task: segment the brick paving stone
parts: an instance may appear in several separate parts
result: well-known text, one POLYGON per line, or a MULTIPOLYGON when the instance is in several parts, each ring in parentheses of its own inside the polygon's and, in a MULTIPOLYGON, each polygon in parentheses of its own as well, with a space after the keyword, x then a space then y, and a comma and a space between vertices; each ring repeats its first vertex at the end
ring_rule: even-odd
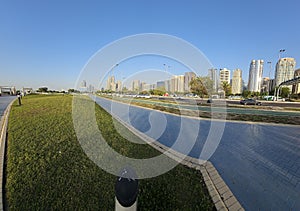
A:
MULTIPOLYGON (((218 188, 218 192, 221 194, 219 195, 223 195, 227 192, 231 192, 229 188, 227 187, 229 186, 225 186, 219 189, 218 188)), ((232 194, 231 193, 231 195, 232 195, 232 194)))
POLYGON ((212 202, 213 200, 214 204, 219 203, 217 202, 221 201, 221 199, 219 195, 214 195, 216 196, 212 197, 212 202))
POLYGON ((237 201, 235 197, 233 196, 231 197, 226 200, 224 200, 225 205, 228 207, 232 206, 234 203, 237 203, 237 201))
POLYGON ((220 201, 216 203, 215 206, 216 209, 219 210, 223 209, 226 210, 225 206, 223 202, 220 201))
POLYGON ((242 208, 239 203, 235 203, 229 207, 228 208, 229 211, 237 211, 241 208, 242 208))
POLYGON ((228 199, 233 196, 232 192, 230 190, 228 191, 224 192, 226 193, 221 194, 221 198, 222 196, 224 200, 228 199))
POLYGON ((225 184, 223 180, 222 181, 216 184, 215 185, 215 186, 217 189, 218 190, 224 187, 227 187, 227 185, 225 184))

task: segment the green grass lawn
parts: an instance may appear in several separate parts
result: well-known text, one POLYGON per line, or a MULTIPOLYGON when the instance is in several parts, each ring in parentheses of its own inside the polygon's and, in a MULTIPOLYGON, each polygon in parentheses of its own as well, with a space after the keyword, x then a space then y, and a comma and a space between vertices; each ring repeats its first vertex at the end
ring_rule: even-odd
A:
MULTIPOLYGON (((46 96, 40 95, 32 95, 22 98, 23 106, 18 106, 16 101, 13 105, 9 119, 6 173, 7 177, 5 186, 7 206, 13 210, 114 210, 114 186, 116 177, 102 170, 86 156, 77 140, 73 126, 72 117, 72 96, 66 95, 50 95, 46 96)), ((138 206, 139 210, 213 210, 214 206, 207 192, 200 172, 181 165, 179 165, 165 174, 154 178, 140 180, 139 187, 138 206)), ((104 137, 115 150, 128 156, 138 158, 144 158, 156 156, 160 153, 148 145, 134 144, 126 140, 114 130, 111 116, 97 105, 95 111, 99 128, 104 137)), ((123 127, 122 131, 135 138, 127 129, 123 127)))

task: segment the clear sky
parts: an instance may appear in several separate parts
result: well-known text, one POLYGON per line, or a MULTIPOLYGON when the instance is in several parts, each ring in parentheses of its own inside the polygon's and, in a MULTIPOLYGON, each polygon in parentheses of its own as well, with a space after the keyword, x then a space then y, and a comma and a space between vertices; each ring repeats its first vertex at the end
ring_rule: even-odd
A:
MULTIPOLYGON (((300 66, 300 31, 299 16, 300 0, 287 0, 283 1, 275 0, 189 0, 121 0, 91 1, 77 0, 73 1, 51 0, 28 0, 24 1, 8 0, 0 0, 0 85, 14 85, 18 88, 47 86, 51 89, 66 89, 74 87, 75 83, 80 72, 91 56, 104 46, 122 37, 142 33, 161 33, 176 36, 189 42, 201 50, 216 68, 221 68, 225 67, 231 70, 238 68, 243 69, 243 78, 246 82, 248 78, 249 65, 252 59, 262 59, 266 62, 271 61, 274 67, 278 59, 278 49, 287 49, 283 56, 296 58, 298 68, 300 66)), ((170 67, 174 74, 183 73, 179 66, 170 67)), ((269 68, 266 64, 263 72, 265 76, 269 76, 269 68)), ((158 63, 150 68, 163 69, 162 65, 158 63)), ((270 76, 274 78, 274 69, 270 76)))

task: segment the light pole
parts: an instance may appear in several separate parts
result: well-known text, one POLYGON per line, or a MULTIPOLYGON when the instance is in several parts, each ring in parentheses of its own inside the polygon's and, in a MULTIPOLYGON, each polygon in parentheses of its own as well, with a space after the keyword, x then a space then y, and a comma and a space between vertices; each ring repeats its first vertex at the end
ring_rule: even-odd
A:
POLYGON ((170 67, 172 67, 166 64, 163 64, 166 72, 168 72, 170 67))
POLYGON ((281 58, 281 53, 285 52, 285 49, 280 49, 279 52, 279 61, 281 58))

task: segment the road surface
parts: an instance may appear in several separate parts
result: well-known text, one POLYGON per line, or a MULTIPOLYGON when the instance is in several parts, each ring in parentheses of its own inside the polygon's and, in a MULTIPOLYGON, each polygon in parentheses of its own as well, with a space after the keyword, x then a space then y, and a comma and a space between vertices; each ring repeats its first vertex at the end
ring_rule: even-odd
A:
MULTIPOLYGON (((242 114, 255 115, 276 116, 288 116, 299 117, 300 119, 300 112, 298 111, 287 111, 260 109, 247 108, 246 106, 242 107, 244 108, 221 107, 214 107, 214 111, 217 112, 223 113, 242 114)), ((159 101, 155 101, 139 99, 127 98, 118 98, 116 99, 127 103, 134 102, 139 102, 144 104, 159 105, 167 107, 175 108, 179 109, 178 104, 174 103, 168 103, 164 101, 166 100, 159 101)), ((186 104, 180 104, 180 109, 198 110, 200 111, 207 112, 211 112, 211 106, 194 106, 186 104)))
POLYGON ((14 96, 0 96, 0 116, 2 117, 3 114, 7 107, 12 101, 13 100, 17 97, 14 96))
MULTIPOLYGON (((225 129, 220 142, 213 156, 209 159, 215 166, 226 183, 242 205, 247 210, 300 210, 300 126, 294 126, 274 125, 270 124, 226 122, 225 129)), ((185 154, 192 133, 194 129, 198 131, 197 139, 191 151, 187 154, 192 157, 199 158, 200 154, 210 130, 211 124, 210 120, 183 118, 179 116, 133 106, 128 109, 126 105, 116 102, 112 104, 110 100, 100 98, 96 98, 96 102, 109 112, 113 108, 112 112, 124 121, 129 122, 137 129, 154 138, 163 144, 185 154), (166 121, 166 127, 160 132, 160 125, 152 125, 155 129, 151 129, 151 118, 158 117, 162 125, 166 121), (190 129, 180 136, 181 126, 181 122, 184 122, 184 127, 190 129), (175 146, 172 145, 179 136, 186 139, 175 146), (130 115, 126 115, 126 108, 130 115)))

